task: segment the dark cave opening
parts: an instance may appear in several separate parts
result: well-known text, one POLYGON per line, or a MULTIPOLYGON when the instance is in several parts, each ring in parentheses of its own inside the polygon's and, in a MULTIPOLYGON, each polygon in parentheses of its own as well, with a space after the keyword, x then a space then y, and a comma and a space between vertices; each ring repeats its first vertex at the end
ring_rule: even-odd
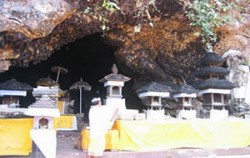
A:
MULTIPOLYGON (((64 46, 58 51, 53 53, 53 55, 47 59, 47 60, 35 65, 31 63, 28 67, 12 67, 6 72, 0 74, 0 81, 1 83, 9 79, 14 78, 18 81, 28 84, 36 88, 36 81, 41 78, 45 78, 49 76, 54 80, 56 80, 56 73, 51 72, 51 67, 55 66, 60 65, 68 69, 68 74, 61 74, 59 80, 60 88, 63 90, 68 90, 71 99, 75 101, 75 105, 78 104, 79 102, 79 91, 69 91, 69 87, 74 83, 80 80, 80 77, 84 81, 90 84, 92 87, 91 91, 85 91, 83 94, 83 112, 87 112, 89 107, 91 98, 99 96, 104 99, 106 90, 103 86, 104 85, 98 81, 105 76, 111 73, 111 68, 114 63, 116 63, 114 54, 115 48, 111 46, 106 45, 103 41, 101 34, 96 34, 87 36, 74 42, 64 46)), ((31 93, 26 97, 20 98, 20 103, 22 107, 26 107, 31 104, 34 100, 31 93)), ((132 81, 129 83, 125 83, 124 89, 131 90, 132 81)), ((79 113, 79 107, 75 106, 74 113, 79 113)), ((122 73, 120 69, 118 73, 122 73)))

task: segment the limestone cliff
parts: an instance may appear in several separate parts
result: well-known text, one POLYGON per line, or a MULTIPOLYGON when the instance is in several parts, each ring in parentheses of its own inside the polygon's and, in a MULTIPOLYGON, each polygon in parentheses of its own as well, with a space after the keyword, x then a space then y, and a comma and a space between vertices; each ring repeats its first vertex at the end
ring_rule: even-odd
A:
MULTIPOLYGON (((199 65, 198 61, 205 53, 204 45, 198 37, 193 35, 197 28, 191 27, 188 19, 185 15, 186 5, 178 0, 115 0, 111 1, 105 0, 46 0, 42 1, 36 0, 22 0, 18 1, 8 0, 2 0, 0 3, 0 71, 4 71, 8 70, 9 66, 28 66, 29 62, 37 63, 48 58, 54 51, 59 49, 63 46, 85 36, 99 32, 103 32, 105 42, 117 48, 115 55, 120 68, 128 75, 134 78, 142 78, 171 80, 183 77, 187 80, 191 79, 191 75, 199 65)), ((214 45, 214 49, 217 53, 222 54, 230 49, 241 50, 247 59, 250 60, 250 2, 247 0, 242 0, 239 6, 244 8, 239 11, 233 11, 233 19, 228 23, 217 29, 219 36, 219 41, 214 45)))

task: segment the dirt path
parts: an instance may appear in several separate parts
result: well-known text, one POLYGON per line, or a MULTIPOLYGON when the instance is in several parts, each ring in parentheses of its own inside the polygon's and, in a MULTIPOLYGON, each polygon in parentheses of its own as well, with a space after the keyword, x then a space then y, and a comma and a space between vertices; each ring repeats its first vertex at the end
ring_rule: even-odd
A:
POLYGON ((65 132, 59 131, 57 134, 58 139, 57 142, 57 158, 79 158, 77 157, 85 158, 86 156, 86 152, 82 151, 83 150, 78 149, 75 147, 75 143, 79 137, 80 135, 80 131, 63 131, 65 132))

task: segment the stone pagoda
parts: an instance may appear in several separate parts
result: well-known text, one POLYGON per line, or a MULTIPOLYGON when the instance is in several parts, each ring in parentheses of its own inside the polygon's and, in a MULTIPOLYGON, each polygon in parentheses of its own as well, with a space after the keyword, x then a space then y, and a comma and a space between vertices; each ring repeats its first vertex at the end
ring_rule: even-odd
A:
POLYGON ((209 52, 202 58, 200 62, 202 67, 197 71, 194 74, 194 76, 201 79, 200 81, 196 81, 194 85, 193 86, 201 91, 197 94, 202 97, 203 103, 203 108, 210 110, 210 118, 224 118, 228 117, 228 112, 225 108, 226 104, 226 95, 230 95, 231 93, 231 89, 233 89, 234 85, 229 81, 225 79, 225 76, 229 74, 230 71, 222 66, 224 62, 224 59, 219 56, 215 53, 213 52, 209 52))
POLYGON ((179 118, 188 119, 192 119, 196 118, 196 111, 193 106, 192 104, 192 100, 197 97, 198 91, 198 90, 187 84, 183 84, 182 86, 178 87, 174 93, 173 98, 177 99, 179 103, 179 105, 181 109, 179 112, 177 117, 179 118))
POLYGON ((124 83, 130 80, 130 78, 120 74, 118 74, 118 70, 115 64, 113 64, 112 69, 112 73, 104 77, 103 79, 99 80, 99 82, 104 83, 104 87, 106 87, 106 99, 104 100, 104 104, 107 105, 119 105, 123 107, 122 109, 126 109, 125 100, 123 97, 122 92, 122 88, 124 85, 124 83))

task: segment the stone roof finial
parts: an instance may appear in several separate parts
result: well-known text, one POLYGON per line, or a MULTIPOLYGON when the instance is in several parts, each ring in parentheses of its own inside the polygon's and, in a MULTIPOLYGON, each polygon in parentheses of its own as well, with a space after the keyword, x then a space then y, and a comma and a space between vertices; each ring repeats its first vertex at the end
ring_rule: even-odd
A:
POLYGON ((118 70, 116 64, 113 64, 112 68, 111 69, 113 74, 118 74, 118 70))

